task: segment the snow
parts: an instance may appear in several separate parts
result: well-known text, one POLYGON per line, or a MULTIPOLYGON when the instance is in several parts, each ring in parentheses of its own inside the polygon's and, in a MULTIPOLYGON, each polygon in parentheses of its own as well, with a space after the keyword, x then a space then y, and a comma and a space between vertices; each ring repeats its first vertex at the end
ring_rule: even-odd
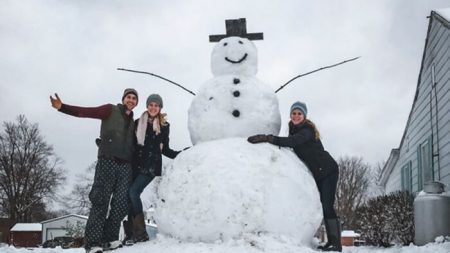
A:
POLYGON ((450 191, 445 191, 441 193, 428 193, 422 190, 423 191, 420 191, 417 195, 417 197, 430 196, 450 196, 450 191))
POLYGON ((281 148, 267 143, 254 145, 249 143, 243 138, 231 138, 200 143, 181 153, 173 162, 172 166, 168 168, 159 186, 159 198, 164 200, 157 203, 155 216, 160 232, 185 241, 200 242, 213 242, 220 240, 238 239, 247 234, 259 234, 263 233, 294 238, 296 243, 309 245, 322 219, 322 211, 318 191, 313 178, 308 170, 290 149, 281 148))
POLYGON ((202 85, 192 102, 188 112, 188 124, 191 140, 193 144, 205 141, 234 137, 246 137, 256 134, 269 134, 278 135, 281 127, 281 118, 279 110, 278 99, 272 88, 255 77, 257 70, 257 50, 254 44, 247 39, 236 37, 223 38, 214 48, 211 57, 211 67, 214 77, 202 85))
POLYGON ((436 11, 437 13, 448 21, 450 22, 450 8, 445 8, 443 9, 437 9, 436 11))
POLYGON ((237 77, 229 74, 211 79, 202 86, 192 102, 188 112, 188 123, 191 139, 194 144, 205 141, 234 137, 247 137, 256 134, 271 134, 278 135, 281 127, 281 119, 278 104, 278 100, 274 92, 271 88, 254 77, 239 77, 240 83, 236 85, 232 81, 237 77), (234 110, 240 111, 238 118, 232 114, 234 110), (239 92, 239 98, 233 95, 234 92, 239 92))
POLYGON ((257 72, 257 50, 253 42, 245 38, 235 37, 229 37, 223 39, 216 44, 211 55, 211 68, 214 76, 227 75, 231 74, 240 75, 249 75, 254 76, 257 72))
POLYGON ((342 237, 360 237, 360 234, 358 233, 356 233, 352 230, 343 230, 341 234, 342 237))
POLYGON ((42 231, 42 227, 41 223, 16 223, 11 229, 11 231, 42 231))
MULTIPOLYGON (((213 252, 228 253, 308 253, 315 253, 320 252, 304 246, 300 246, 284 238, 278 238, 265 236, 253 237, 249 237, 238 240, 233 240, 225 242, 207 243, 193 243, 181 242, 178 240, 158 235, 157 239, 145 243, 141 243, 130 247, 126 247, 113 251, 116 253, 152 253, 156 252, 161 253, 209 253, 213 252)), ((422 246, 411 245, 403 247, 382 248, 361 246, 362 247, 343 247, 343 253, 450 253, 450 242, 444 243, 432 243, 422 246)), ((35 248, 30 252, 39 253, 85 253, 84 249, 64 249, 59 248, 51 249, 35 248)), ((30 253, 29 249, 24 248, 4 247, 0 248, 0 253, 30 253)))

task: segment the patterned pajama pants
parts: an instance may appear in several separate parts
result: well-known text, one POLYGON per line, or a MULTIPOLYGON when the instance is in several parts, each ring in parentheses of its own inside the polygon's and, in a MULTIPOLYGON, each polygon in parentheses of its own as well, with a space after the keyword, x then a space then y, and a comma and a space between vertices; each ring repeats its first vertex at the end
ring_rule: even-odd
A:
POLYGON ((121 163, 109 158, 99 158, 96 167, 94 181, 89 196, 89 198, 92 204, 85 230, 85 248, 89 248, 93 246, 101 246, 103 243, 118 240, 120 225, 123 219, 128 212, 128 191, 131 181, 132 170, 130 164, 126 163, 121 163), (108 208, 110 208, 108 217, 107 218, 108 208))

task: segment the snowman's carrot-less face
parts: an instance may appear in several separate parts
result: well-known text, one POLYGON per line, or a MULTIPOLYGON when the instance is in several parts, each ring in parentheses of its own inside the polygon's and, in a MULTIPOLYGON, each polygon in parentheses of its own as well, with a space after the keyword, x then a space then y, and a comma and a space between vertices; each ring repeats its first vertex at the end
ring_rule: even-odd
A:
POLYGON ((250 76, 257 74, 257 50, 253 42, 245 38, 237 37, 227 37, 218 42, 214 48, 211 57, 211 63, 212 73, 216 76, 234 74, 250 76))

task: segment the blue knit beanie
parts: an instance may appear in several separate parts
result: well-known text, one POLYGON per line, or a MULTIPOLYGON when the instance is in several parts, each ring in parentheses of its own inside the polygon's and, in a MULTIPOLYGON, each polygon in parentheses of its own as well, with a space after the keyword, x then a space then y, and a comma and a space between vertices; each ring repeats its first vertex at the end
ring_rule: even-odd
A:
POLYGON ((156 94, 151 94, 147 99, 147 100, 146 104, 148 108, 148 105, 152 102, 154 102, 159 105, 160 108, 163 108, 163 101, 160 95, 156 94))
POLYGON ((307 115, 307 111, 308 112, 306 104, 302 102, 298 101, 294 103, 293 103, 291 107, 290 112, 292 115, 293 110, 297 109, 301 111, 304 115, 306 119, 307 115))

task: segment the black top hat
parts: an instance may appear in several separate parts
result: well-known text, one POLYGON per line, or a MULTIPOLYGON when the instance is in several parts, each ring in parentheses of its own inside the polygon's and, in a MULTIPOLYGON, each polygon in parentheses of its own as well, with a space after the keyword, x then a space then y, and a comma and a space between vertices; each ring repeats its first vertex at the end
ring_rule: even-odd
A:
POLYGON ((263 33, 247 33, 246 26, 246 20, 245 18, 241 18, 239 19, 234 19, 226 20, 226 34, 224 35, 210 35, 209 37, 209 41, 212 42, 217 42, 224 38, 229 37, 235 36, 249 39, 250 40, 263 40, 263 33))

